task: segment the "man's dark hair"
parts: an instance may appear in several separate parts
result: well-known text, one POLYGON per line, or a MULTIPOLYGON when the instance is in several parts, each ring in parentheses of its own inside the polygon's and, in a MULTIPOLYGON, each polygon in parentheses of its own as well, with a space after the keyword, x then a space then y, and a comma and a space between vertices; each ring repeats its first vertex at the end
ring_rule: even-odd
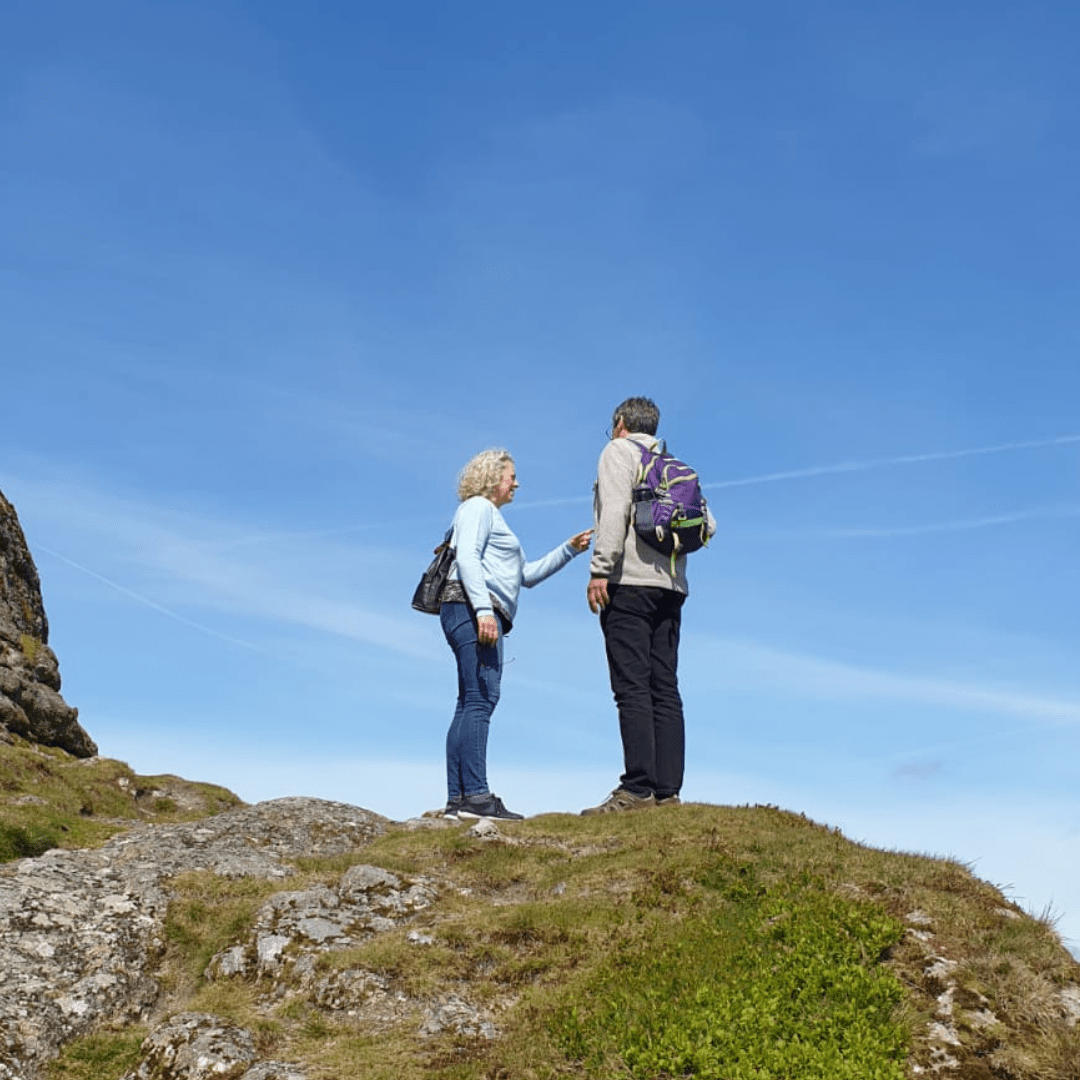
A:
POLYGON ((655 435, 658 427, 660 414, 657 406, 651 399, 643 397, 631 397, 622 402, 614 411, 612 421, 612 431, 621 419, 629 432, 655 435))

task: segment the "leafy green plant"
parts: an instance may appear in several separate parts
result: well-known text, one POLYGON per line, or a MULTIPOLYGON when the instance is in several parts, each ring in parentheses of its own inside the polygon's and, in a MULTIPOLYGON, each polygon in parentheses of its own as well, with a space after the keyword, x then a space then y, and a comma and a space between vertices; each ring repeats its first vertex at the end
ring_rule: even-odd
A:
POLYGON ((908 1039, 905 1029, 893 1016, 902 994, 897 978, 879 965, 884 951, 899 939, 903 927, 872 906, 834 897, 819 882, 794 889, 783 887, 761 898, 752 897, 675 928, 658 928, 650 939, 618 952, 585 985, 574 987, 574 1002, 557 1011, 551 1025, 570 1057, 582 1060, 591 1075, 605 1078, 617 1072, 643 1080, 659 1076, 692 1076, 700 1080, 759 1080, 764 1077, 834 1080, 901 1080, 908 1039))

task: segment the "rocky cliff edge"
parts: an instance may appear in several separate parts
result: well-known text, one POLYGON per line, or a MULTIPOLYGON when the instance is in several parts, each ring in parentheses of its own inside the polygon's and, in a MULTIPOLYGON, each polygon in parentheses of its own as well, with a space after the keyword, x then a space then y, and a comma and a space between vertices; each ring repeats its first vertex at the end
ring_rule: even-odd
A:
POLYGON ((66 703, 60 693, 61 681, 57 658, 48 644, 49 627, 43 604, 39 576, 16 513, 11 503, 0 492, 0 738, 11 733, 42 745, 60 748, 77 757, 86 758, 97 754, 97 746, 77 721, 78 711, 66 703))

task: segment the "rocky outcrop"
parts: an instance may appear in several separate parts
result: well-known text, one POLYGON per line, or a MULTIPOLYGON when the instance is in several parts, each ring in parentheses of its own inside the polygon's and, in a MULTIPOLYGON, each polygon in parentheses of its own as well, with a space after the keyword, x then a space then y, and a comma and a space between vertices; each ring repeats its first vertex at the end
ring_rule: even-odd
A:
POLYGON ((14 508, 0 492, 0 738, 7 732, 45 746, 59 747, 78 757, 91 757, 97 753, 97 746, 77 721, 77 710, 66 703, 60 694, 61 682, 57 658, 48 645, 48 623, 42 600, 39 576, 14 508))
MULTIPOLYGON (((63 1044, 102 1025, 151 1020, 161 992, 153 970, 163 952, 169 878, 186 871, 206 870, 225 877, 285 880, 293 874, 290 858, 343 855, 362 847, 385 830, 386 819, 360 808, 321 800, 293 798, 239 808, 199 822, 177 825, 140 826, 95 850, 60 851, 0 867, 0 1080, 36 1080, 63 1044)), ((339 888, 277 894, 268 901, 252 941, 214 959, 219 978, 255 963, 276 969, 309 967, 314 981, 313 955, 399 924, 434 896, 430 884, 404 880, 373 867, 354 867, 343 875, 339 888)), ((212 1017, 183 1014, 165 1018, 146 1041, 143 1062, 129 1080, 222 1076, 246 1080, 304 1080, 298 1067, 259 1059, 251 1035, 212 1017), (222 1066, 199 1072, 211 1057, 222 1066)))
POLYGON ((200 1080, 205 1077, 235 1077, 239 1080, 307 1080, 307 1073, 297 1066, 274 1061, 260 1061, 255 1039, 249 1032, 207 1014, 183 1013, 169 1019, 149 1036, 143 1046, 144 1058, 135 1071, 124 1076, 122 1080, 160 1080, 165 1077, 187 1080, 200 1080))

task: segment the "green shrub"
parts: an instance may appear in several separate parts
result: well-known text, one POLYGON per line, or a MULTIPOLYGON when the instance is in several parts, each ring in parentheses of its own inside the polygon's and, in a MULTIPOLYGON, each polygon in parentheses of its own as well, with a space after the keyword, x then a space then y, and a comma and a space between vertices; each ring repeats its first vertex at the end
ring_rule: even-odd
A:
POLYGON ((898 981, 877 963, 886 949, 900 938, 902 927, 873 906, 844 900, 817 886, 744 900, 677 928, 658 927, 654 937, 614 956, 589 988, 577 988, 576 999, 594 1004, 564 1006, 553 1018, 553 1032, 571 1057, 581 1061, 593 1076, 627 1075, 642 1080, 665 1076, 721 1080, 902 1080, 908 1037, 893 1015, 902 995, 898 981))

